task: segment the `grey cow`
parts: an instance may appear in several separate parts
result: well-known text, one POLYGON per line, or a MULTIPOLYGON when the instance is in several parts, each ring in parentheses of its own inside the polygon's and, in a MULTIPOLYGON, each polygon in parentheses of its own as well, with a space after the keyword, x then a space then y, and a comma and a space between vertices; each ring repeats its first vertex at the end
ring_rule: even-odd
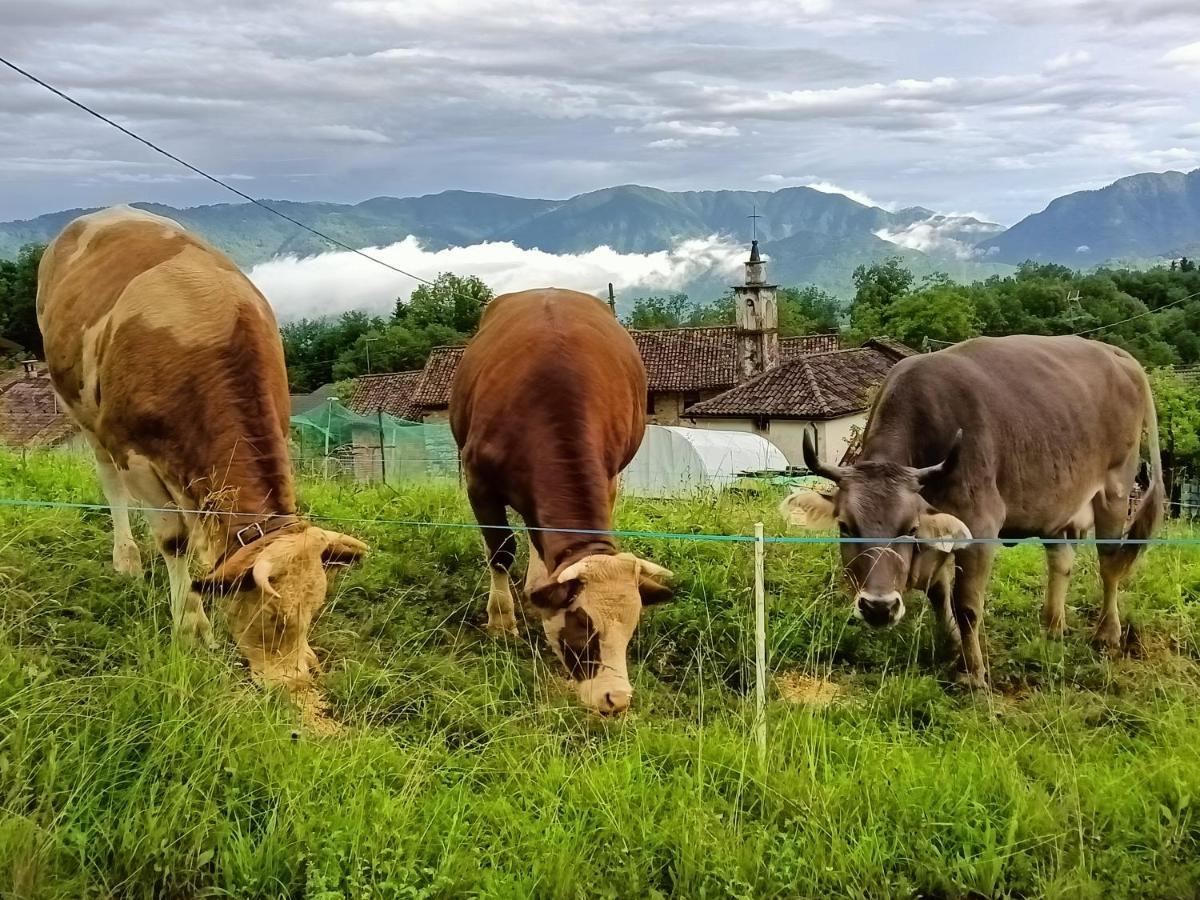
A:
MULTIPOLYGON (((996 543, 969 543, 970 539, 1076 538, 1094 531, 1097 537, 1121 542, 1098 545, 1104 604, 1095 638, 1102 647, 1117 648, 1122 637, 1117 592, 1144 545, 1127 541, 1150 538, 1162 520, 1163 484, 1156 414, 1148 379, 1138 362, 1119 348, 1078 337, 1018 336, 973 339, 935 353, 908 358, 891 369, 870 412, 859 460, 849 468, 824 465, 806 442, 805 459, 810 469, 837 483, 832 496, 799 490, 782 503, 781 511, 793 524, 824 529, 836 523, 842 535, 869 540, 841 545, 844 570, 854 595, 855 613, 870 625, 886 628, 904 616, 903 590, 919 587, 929 595, 945 635, 958 647, 961 683, 974 689, 986 685, 986 669, 980 645, 985 590, 997 548, 996 543), (1151 482, 1130 521, 1127 508, 1138 470, 1143 429, 1148 432, 1151 482)), ((1057 638, 1064 634, 1065 596, 1076 550, 1071 544, 1047 544, 1048 582, 1042 617, 1048 635, 1057 638)))

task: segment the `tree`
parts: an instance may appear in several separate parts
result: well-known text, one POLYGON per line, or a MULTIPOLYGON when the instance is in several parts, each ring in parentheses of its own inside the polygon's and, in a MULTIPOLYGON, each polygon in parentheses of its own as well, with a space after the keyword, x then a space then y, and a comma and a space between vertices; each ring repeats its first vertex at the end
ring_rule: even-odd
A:
POLYGON ((283 325, 281 331, 291 389, 296 392, 308 392, 335 379, 333 373, 335 363, 366 334, 386 328, 386 321, 359 311, 349 311, 337 317, 324 317, 316 319, 303 319, 283 325))
POLYGON ((864 339, 884 333, 884 314, 888 307, 911 290, 915 278, 899 257, 891 257, 883 261, 856 267, 852 276, 856 291, 850 307, 851 327, 858 337, 864 339))
POLYGON ((407 301, 397 299, 392 320, 393 324, 401 324, 418 330, 433 325, 442 326, 463 335, 471 335, 477 330, 483 310, 494 295, 491 289, 477 276, 458 276, 451 273, 440 273, 433 283, 418 286, 407 301))
POLYGON ((44 355, 42 338, 36 315, 37 273, 46 246, 42 244, 31 244, 23 247, 19 252, 17 260, 12 262, 0 260, 0 335, 13 342, 40 358, 44 355))
POLYGON ((647 330, 685 327, 694 309, 693 305, 686 293, 675 293, 664 296, 654 295, 636 298, 623 323, 629 328, 636 330, 647 330))
POLYGON ((811 334, 825 334, 839 331, 841 323, 841 303, 835 296, 813 285, 802 287, 780 288, 777 292, 779 323, 779 333, 783 337, 811 334))
POLYGON ((1200 391, 1188 384, 1172 370, 1163 368, 1150 371, 1150 381, 1158 413, 1159 431, 1167 499, 1177 503, 1176 488, 1181 475, 1195 471, 1200 458, 1200 391))
POLYGON ((881 318, 882 326, 881 334, 894 338, 914 348, 920 348, 928 341, 936 345, 954 343, 971 337, 978 333, 975 325, 974 304, 967 288, 946 282, 912 293, 901 296, 886 307, 881 318))

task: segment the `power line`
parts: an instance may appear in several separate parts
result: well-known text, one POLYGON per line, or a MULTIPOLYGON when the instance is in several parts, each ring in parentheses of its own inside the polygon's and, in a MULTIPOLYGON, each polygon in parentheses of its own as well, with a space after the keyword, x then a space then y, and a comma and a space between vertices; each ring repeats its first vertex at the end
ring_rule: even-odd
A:
POLYGON ((120 124, 10 61, 0 55, 0 63, 81 110, 201 177, 224 188, 241 198, 294 225, 338 247, 371 261, 399 274, 428 285, 434 285, 432 281, 402 269, 326 234, 288 215, 249 195, 223 180, 206 172, 120 124))
POLYGON ((1132 321, 1143 317, 1180 304, 1188 300, 1196 297, 1200 297, 1200 290, 1187 295, 1177 300, 1121 320, 1074 333, 1074 336, 1082 336, 1086 335, 1132 321))

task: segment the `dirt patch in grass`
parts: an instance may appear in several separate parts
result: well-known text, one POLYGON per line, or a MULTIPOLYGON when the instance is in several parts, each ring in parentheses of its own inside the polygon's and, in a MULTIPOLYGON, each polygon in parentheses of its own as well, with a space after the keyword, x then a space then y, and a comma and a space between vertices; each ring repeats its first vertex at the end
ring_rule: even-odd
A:
POLYGON ((821 707, 828 706, 843 693, 843 688, 832 681, 795 672, 787 672, 776 676, 775 683, 781 697, 788 702, 796 704, 821 707))

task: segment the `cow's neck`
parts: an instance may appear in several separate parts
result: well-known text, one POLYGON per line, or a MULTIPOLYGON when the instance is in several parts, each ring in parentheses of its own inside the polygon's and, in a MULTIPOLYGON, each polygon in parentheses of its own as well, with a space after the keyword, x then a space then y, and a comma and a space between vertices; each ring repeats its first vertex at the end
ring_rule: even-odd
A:
POLYGON ((288 454, 282 438, 263 437, 253 441, 241 440, 223 456, 230 462, 206 480, 199 506, 217 512, 211 527, 217 556, 222 557, 235 550, 245 541, 257 534, 256 526, 268 531, 280 522, 295 519, 296 505, 288 454))
POLYGON ((549 571, 554 572, 587 556, 599 554, 610 555, 617 551, 614 537, 603 533, 611 530, 613 497, 610 480, 600 472, 589 475, 581 475, 558 487, 539 483, 539 492, 535 499, 535 512, 528 524, 538 529, 565 529, 532 532, 531 537, 549 571))

